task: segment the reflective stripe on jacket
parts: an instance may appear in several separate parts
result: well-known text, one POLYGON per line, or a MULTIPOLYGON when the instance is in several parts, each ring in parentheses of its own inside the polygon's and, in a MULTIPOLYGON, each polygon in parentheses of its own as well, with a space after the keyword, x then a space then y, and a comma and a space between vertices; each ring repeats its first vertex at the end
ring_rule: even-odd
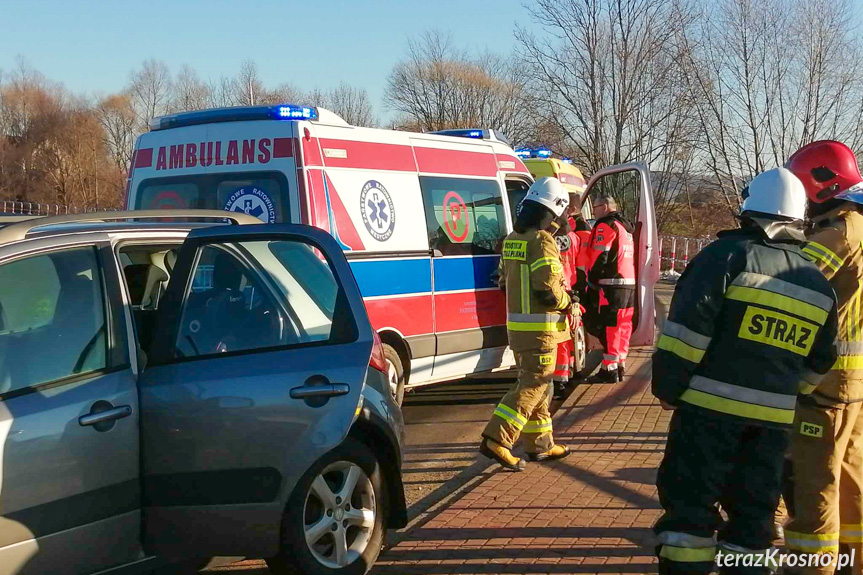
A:
POLYGON ((768 426, 789 426, 793 421, 797 394, 811 392, 834 363, 837 314, 835 296, 826 279, 794 243, 769 241, 760 229, 746 228, 725 232, 691 261, 678 282, 666 322, 653 359, 653 391, 657 397, 685 409, 706 410, 715 414, 734 417, 768 426))
POLYGON ((500 266, 500 283, 506 289, 507 309, 507 324, 510 347, 515 351, 535 349, 556 344, 569 338, 569 328, 566 315, 571 304, 564 282, 563 269, 557 244, 551 235, 543 230, 521 234, 512 231, 504 241, 500 266))
POLYGON ((804 254, 812 260, 829 280, 836 293, 838 304, 838 334, 837 349, 839 356, 831 371, 819 385, 816 394, 832 403, 846 403, 863 401, 863 314, 861 310, 863 302, 863 215, 845 205, 836 210, 815 219, 815 228, 810 240, 803 248, 804 254))

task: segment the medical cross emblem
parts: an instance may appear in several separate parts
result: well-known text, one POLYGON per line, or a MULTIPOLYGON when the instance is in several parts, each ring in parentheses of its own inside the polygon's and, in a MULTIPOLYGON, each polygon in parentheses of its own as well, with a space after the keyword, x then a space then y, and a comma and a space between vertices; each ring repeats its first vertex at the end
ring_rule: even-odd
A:
POLYGON ((379 182, 372 180, 365 183, 361 191, 361 214, 367 231, 378 241, 383 242, 388 240, 393 234, 395 222, 395 213, 392 199, 383 185, 379 182))

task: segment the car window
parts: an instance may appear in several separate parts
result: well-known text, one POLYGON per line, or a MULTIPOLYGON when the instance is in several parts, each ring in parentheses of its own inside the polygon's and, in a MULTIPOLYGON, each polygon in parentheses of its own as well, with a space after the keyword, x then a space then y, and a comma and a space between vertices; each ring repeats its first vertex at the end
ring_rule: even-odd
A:
POLYGON ((491 180, 433 177, 420 177, 428 229, 430 248, 439 250, 443 255, 475 255, 499 253, 502 240, 506 236, 506 231, 501 190, 497 181, 491 180))
POLYGON ((107 340, 102 281, 94 248, 89 247, 59 251, 17 260, 0 266, 0 394, 23 389, 106 367, 107 340))
POLYGON ((286 241, 248 241, 204 245, 200 250, 184 304, 175 349, 175 356, 190 358, 222 353, 247 351, 304 344, 329 342, 337 339, 334 327, 340 287, 328 263, 320 258, 313 248, 300 242, 286 241))
POLYGON ((148 179, 140 183, 135 199, 135 209, 184 209, 189 208, 212 209, 221 209, 234 212, 242 212, 256 217, 265 223, 289 222, 288 199, 288 185, 284 175, 275 172, 202 174, 176 177, 148 179))

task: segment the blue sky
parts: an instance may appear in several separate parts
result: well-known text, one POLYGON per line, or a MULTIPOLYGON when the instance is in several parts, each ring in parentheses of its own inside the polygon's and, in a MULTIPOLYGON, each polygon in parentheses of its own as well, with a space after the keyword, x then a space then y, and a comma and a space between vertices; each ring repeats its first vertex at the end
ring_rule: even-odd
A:
POLYGON ((457 43, 464 48, 509 53, 516 45, 513 33, 516 23, 529 24, 523 0, 323 0, 312 1, 138 0, 0 0, 0 70, 13 68, 19 56, 47 76, 77 93, 100 94, 119 90, 126 84, 130 72, 148 58, 164 60, 175 73, 183 63, 193 66, 204 80, 235 75, 244 59, 253 58, 266 85, 273 86, 287 81, 305 90, 315 87, 328 88, 344 81, 367 89, 379 116, 389 116, 380 104, 387 74, 404 53, 408 38, 430 28, 451 31, 457 43))

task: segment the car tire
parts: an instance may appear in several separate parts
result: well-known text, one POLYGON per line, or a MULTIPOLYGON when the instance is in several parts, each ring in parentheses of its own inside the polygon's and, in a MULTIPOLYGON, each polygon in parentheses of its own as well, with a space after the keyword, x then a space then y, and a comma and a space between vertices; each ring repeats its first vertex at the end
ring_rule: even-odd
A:
POLYGON ((387 377, 394 402, 400 407, 403 403, 405 391, 405 372, 401 357, 398 353, 395 348, 388 344, 384 343, 383 347, 388 369, 387 377))
POLYGON ((281 531, 280 553, 275 557, 267 559, 268 566, 274 575, 363 575, 369 571, 377 559, 383 545, 387 523, 386 512, 388 508, 382 470, 371 449, 365 443, 349 438, 338 447, 323 457, 304 475, 291 496, 283 516, 281 531), (349 477, 355 478, 355 487, 348 493, 344 491, 349 477), (344 544, 339 552, 337 545, 340 540, 344 544), (349 495, 346 501, 341 500, 340 495, 349 495))

